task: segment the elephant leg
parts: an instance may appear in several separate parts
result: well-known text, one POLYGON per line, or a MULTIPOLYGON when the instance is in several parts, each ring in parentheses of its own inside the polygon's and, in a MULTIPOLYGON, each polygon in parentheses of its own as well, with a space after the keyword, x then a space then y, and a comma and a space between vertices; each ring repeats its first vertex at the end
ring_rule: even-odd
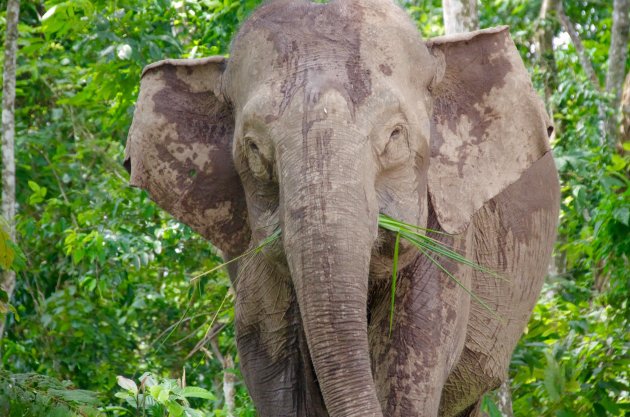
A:
POLYGON ((304 351, 306 344, 296 300, 289 278, 279 274, 259 256, 241 264, 236 285, 235 321, 237 336, 237 344, 243 376, 259 416, 264 417, 328 417, 313 373, 308 351, 304 351))
MULTIPOLYGON (((374 294, 371 309, 370 341, 374 376, 384 415, 392 417, 437 417, 442 388, 463 347, 470 300, 468 294, 424 255, 420 256, 399 274, 392 331, 389 335, 390 297, 390 282, 381 283, 380 294, 374 294)), ((442 259, 436 259, 465 285, 470 287, 470 272, 442 259)), ((459 250, 465 250, 470 241, 468 233, 464 233, 457 241, 446 242, 455 245, 459 250)), ((435 229, 439 227, 429 212, 429 228, 435 229)), ((438 239, 448 239, 443 236, 433 236, 438 239)))
POLYGON ((468 348, 464 348, 457 364, 449 376, 444 386, 440 407, 440 417, 475 417, 482 414, 475 412, 479 407, 483 394, 499 387, 506 374, 509 361, 494 362, 490 359, 468 348))

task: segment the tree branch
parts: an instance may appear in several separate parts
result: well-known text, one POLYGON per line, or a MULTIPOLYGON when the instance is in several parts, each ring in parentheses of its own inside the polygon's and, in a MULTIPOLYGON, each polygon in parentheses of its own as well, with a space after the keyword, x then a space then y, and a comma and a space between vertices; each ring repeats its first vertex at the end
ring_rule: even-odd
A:
POLYGON ((66 204, 70 210, 71 219, 75 228, 79 229, 78 222, 75 215, 71 209, 71 204, 64 189, 62 181, 52 163, 44 151, 38 149, 38 150, 49 166, 55 178, 61 193, 63 199, 66 204))
POLYGON ((601 91, 600 83, 590 59, 575 27, 564 11, 563 5, 562 1, 558 1, 557 8, 557 13, 563 27, 570 37, 575 48, 582 67, 596 91, 601 91))
POLYGON ((497 392, 498 403, 498 407, 503 417, 514 417, 510 380, 508 379, 502 383, 497 392))
POLYGON ((210 342, 212 353, 206 348, 202 346, 200 349, 210 360, 213 356, 218 359, 222 366, 223 370, 223 388, 226 416, 229 417, 233 417, 235 402, 234 398, 235 396, 235 388, 236 376, 231 370, 234 366, 234 361, 231 355, 228 352, 225 356, 221 354, 217 343, 216 338, 212 338, 210 342))
POLYGON ((606 77, 606 91, 615 95, 614 107, 617 107, 621 98, 621 91, 624 79, 630 30, 630 0, 614 0, 613 21, 611 32, 611 44, 609 50, 608 70, 606 77))
POLYGON ((544 82, 545 102, 548 112, 553 116, 553 110, 551 101, 551 97, 553 93, 557 88, 558 83, 557 78, 557 67, 554 54, 553 45, 553 40, 557 26, 556 20, 552 18, 557 8, 558 0, 543 0, 538 21, 538 27, 536 35, 537 51, 537 56, 543 73, 545 78, 544 82))
MULTIPOLYGON (((557 11, 558 17, 564 29, 569 35, 576 50, 580 62, 583 69, 590 81, 594 90, 599 93, 602 93, 602 88, 592 63, 586 51, 578 33, 574 25, 564 11, 562 0, 557 3, 557 11)), ((604 146, 608 143, 607 139, 608 135, 606 110, 602 102, 599 100, 597 105, 599 121, 598 125, 600 136, 599 144, 604 146)))
POLYGON ((619 120, 618 118, 623 89, 628 47, 630 32, 630 0, 615 0, 613 8, 613 22, 611 32, 611 42, 609 50, 608 69, 606 76, 605 91, 613 96, 611 106, 613 111, 607 121, 607 130, 608 144, 613 147, 618 140, 623 140, 617 127, 619 120))

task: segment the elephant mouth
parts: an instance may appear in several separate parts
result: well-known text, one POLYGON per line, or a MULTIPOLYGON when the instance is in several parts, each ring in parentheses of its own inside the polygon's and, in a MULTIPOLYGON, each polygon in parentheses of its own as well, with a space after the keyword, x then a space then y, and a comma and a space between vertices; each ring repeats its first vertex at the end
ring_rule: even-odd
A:
MULTIPOLYGON (((374 245, 373 251, 373 255, 385 257, 393 260, 396 243, 396 233, 385 229, 379 228, 377 238, 374 245)), ((403 256, 414 251, 414 246, 404 239, 400 239, 399 242, 398 255, 403 256)))
POLYGON ((282 273, 283 276, 290 276, 290 274, 286 256, 282 241, 282 237, 273 238, 273 232, 278 228, 269 229, 269 235, 264 239, 259 242, 259 246, 262 246, 260 250, 260 255, 265 258, 267 262, 275 266, 278 272, 282 273), (264 244, 265 240, 273 239, 268 244, 264 244))
MULTIPOLYGON (((270 263, 276 266, 277 270, 285 275, 290 276, 286 254, 281 231, 277 238, 273 237, 274 233, 282 229, 278 220, 278 210, 263 216, 257 227, 253 228, 255 237, 251 248, 257 248, 256 253, 270 263)), ((379 227, 378 232, 371 251, 370 270, 370 277, 390 277, 392 272, 396 242, 396 233, 379 227)), ((418 250, 410 243, 404 239, 399 239, 398 246, 398 269, 402 269, 412 262, 418 255, 418 250)))
POLYGON ((252 235, 252 243, 249 248, 258 248, 255 254, 265 259, 267 263, 276 267, 277 271, 281 273, 285 276, 290 276, 282 236, 282 227, 279 220, 279 206, 274 209, 263 212, 260 216, 255 224, 251 225, 252 235))
MULTIPOLYGON (((370 264, 370 276, 374 278, 390 278, 393 270, 395 248, 396 244, 396 233, 380 228, 379 227, 377 238, 372 249, 372 254, 370 264)), ((409 265, 419 255, 418 251, 414 246, 404 239, 400 239, 398 245, 398 259, 397 263, 398 271, 409 265)))

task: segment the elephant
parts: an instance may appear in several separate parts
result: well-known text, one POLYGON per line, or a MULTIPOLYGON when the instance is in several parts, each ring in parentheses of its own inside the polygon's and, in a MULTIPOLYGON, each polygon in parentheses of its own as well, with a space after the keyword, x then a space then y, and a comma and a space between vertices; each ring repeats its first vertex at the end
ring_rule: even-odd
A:
POLYGON ((229 58, 169 59, 145 66, 124 156, 132 186, 143 188, 157 204, 210 241, 230 260, 254 248, 279 229, 282 236, 252 256, 230 264, 229 273, 235 292, 235 323, 238 353, 244 380, 260 417, 479 416, 482 395, 505 381, 511 355, 540 293, 554 244, 559 208, 559 182, 549 141, 553 127, 506 26, 423 40, 413 22, 393 0, 333 0, 322 4, 303 0, 271 0, 258 7, 235 34, 229 58), (380 213, 426 229, 425 233, 506 279, 440 257, 441 265, 461 282, 461 286, 408 242, 400 240, 392 328, 388 326, 396 234, 377 227, 380 213), (483 300, 486 307, 472 299, 466 288, 483 300))

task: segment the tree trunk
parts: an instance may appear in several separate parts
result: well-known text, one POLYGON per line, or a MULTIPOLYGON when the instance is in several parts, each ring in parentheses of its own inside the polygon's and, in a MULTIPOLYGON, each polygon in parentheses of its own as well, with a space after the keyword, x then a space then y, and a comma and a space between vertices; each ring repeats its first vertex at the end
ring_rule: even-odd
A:
POLYGON ((564 29, 568 33, 575 48, 582 68, 591 82, 596 92, 601 90, 600 82, 590 59, 577 30, 572 22, 565 13, 562 1, 557 1, 557 11, 559 19, 564 29))
MULTIPOLYGON (((15 194, 15 159, 14 155, 15 143, 15 113, 16 61, 18 30, 19 6, 19 0, 8 0, 7 6, 5 52, 4 59, 2 105, 2 214, 9 226, 9 233, 11 238, 14 242, 16 235, 15 226, 16 201, 15 194)), ((15 287, 15 271, 4 271, 2 278, 2 287, 7 293, 10 300, 15 287)), ((5 322, 3 318, 0 322, 0 339, 3 337, 5 322)))
POLYGON ((621 102, 620 108, 621 108, 620 144, 620 152, 623 152, 623 145, 630 142, 630 72, 628 72, 625 80, 621 102))
POLYGON ((234 367, 234 362, 231 355, 228 353, 225 358, 222 364, 224 373, 223 378, 223 388, 226 417, 234 417, 235 401, 235 389, 236 375, 231 371, 234 367))
POLYGON ((611 32, 611 44, 609 49, 608 70, 606 76, 606 92, 613 96, 611 106, 613 110, 612 114, 607 121, 607 134, 609 146, 614 146, 618 140, 617 118, 619 106, 621 101, 627 56, 628 45, 630 29, 630 0, 615 0, 613 8, 613 22, 611 32))
POLYGON ((479 23, 477 9, 477 0, 443 0, 443 14, 445 30, 447 35, 452 34, 477 30, 479 27, 479 23))
MULTIPOLYGON (((558 83, 557 76, 557 69, 553 47, 553 40, 556 30, 557 23, 554 18, 558 5, 558 0, 543 0, 539 16, 539 29, 537 35, 537 46, 538 58, 542 73, 545 78, 544 83, 545 103, 549 114, 553 115, 554 111, 551 100, 552 93, 556 91, 558 83)), ((559 129, 556 125, 556 135, 559 129)))
POLYGON ((504 381, 500 387, 497 392, 498 403, 498 407, 503 417, 514 417, 513 409, 512 404, 512 397, 511 393, 510 380, 504 381))
MULTIPOLYGON (((600 82, 596 72, 574 24, 565 13, 562 0, 559 0, 557 6, 557 11, 558 17, 564 29, 569 35, 574 46, 583 70, 589 79, 594 89, 597 93, 601 93, 602 91, 600 82)), ((600 134, 600 143, 603 147, 607 142, 606 138, 607 134, 606 129, 606 110, 601 102, 598 106, 599 125, 598 123, 600 134)))
MULTIPOLYGON (((536 36, 537 55, 538 63, 542 71, 540 71, 544 78, 544 92, 546 109, 554 124, 554 133, 555 137, 560 137, 562 130, 561 120, 553 118, 556 110, 553 104, 552 97, 558 86, 558 72, 553 45, 553 40, 559 28, 557 12, 560 0, 543 0, 540 11, 539 16, 538 28, 536 36)), ((564 272, 566 260, 566 255, 564 251, 555 251, 553 257, 550 261, 549 274, 552 276, 556 276, 564 272)), ((564 239, 564 236, 559 235, 558 239, 564 239)))

